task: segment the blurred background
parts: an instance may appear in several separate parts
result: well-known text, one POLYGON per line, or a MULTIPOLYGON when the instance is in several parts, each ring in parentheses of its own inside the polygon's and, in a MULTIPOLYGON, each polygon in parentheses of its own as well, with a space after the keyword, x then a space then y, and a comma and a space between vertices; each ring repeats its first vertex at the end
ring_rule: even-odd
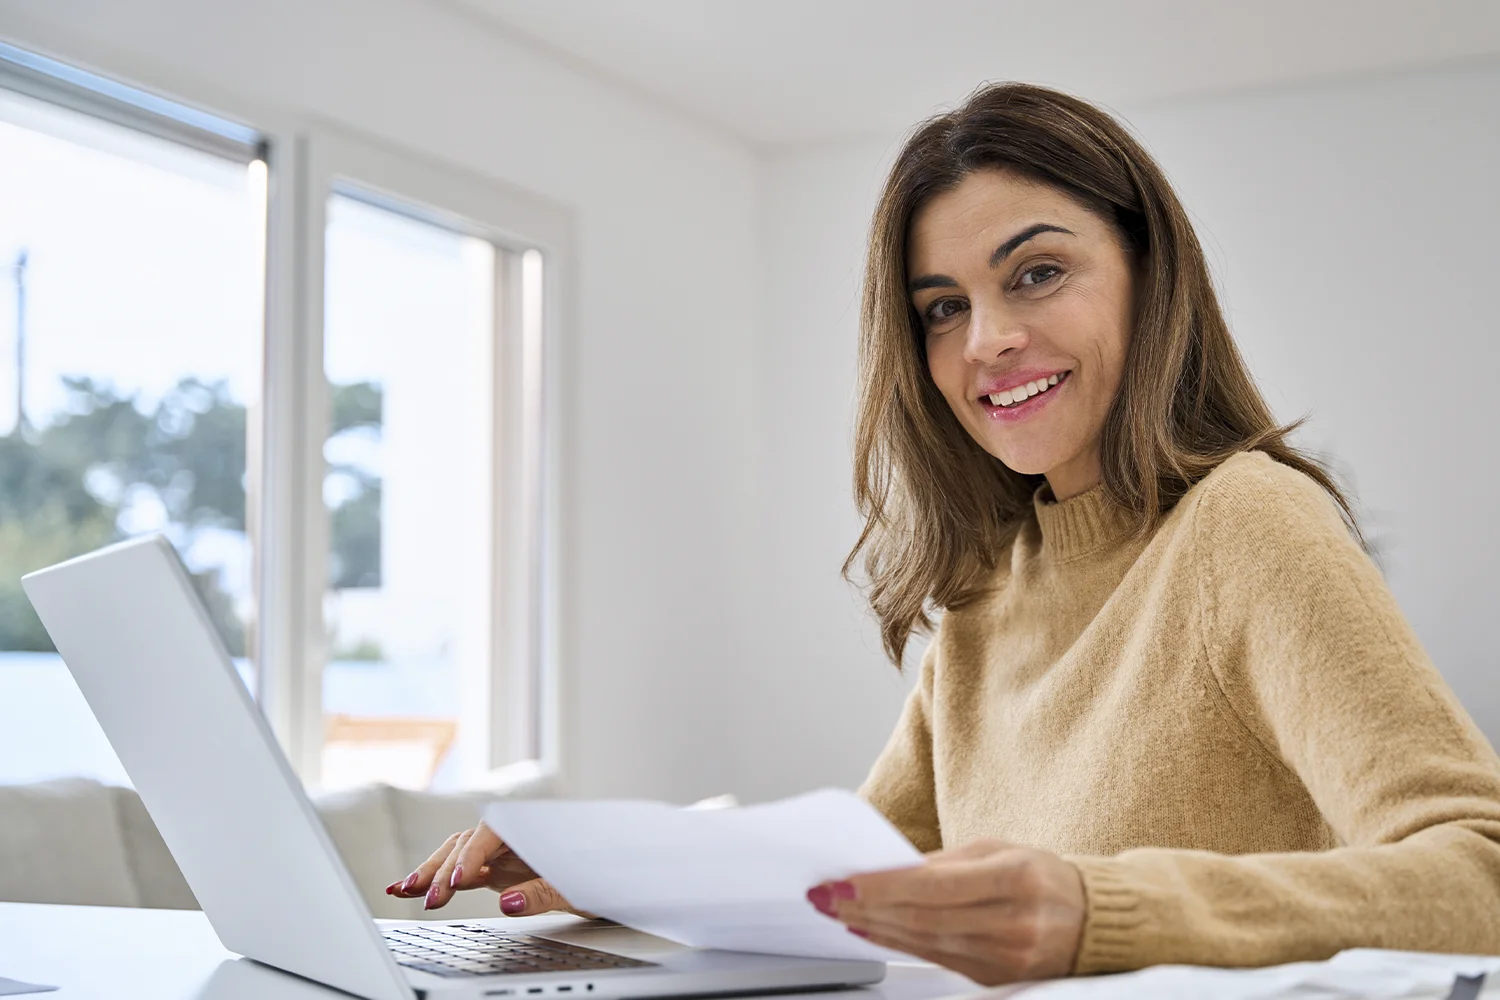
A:
POLYGON ((260 0, 10 0, 0 8, 0 642, 0 786, 74 777, 129 783, 19 590, 20 574, 118 538, 164 530, 184 554, 244 680, 310 788, 325 794, 377 782, 403 789, 691 799, 729 791, 747 802, 861 780, 892 726, 909 682, 883 661, 873 622, 838 569, 857 532, 849 462, 858 291, 865 229, 884 170, 910 126, 992 79, 1057 85, 1124 118, 1161 162, 1199 227, 1235 333, 1271 403, 1352 487, 1388 580, 1438 666, 1492 742, 1500 742, 1497 606, 1500 393, 1488 382, 1500 359, 1500 6, 1491 2, 1090 0, 1054 6, 998 0, 636 0, 260 0))

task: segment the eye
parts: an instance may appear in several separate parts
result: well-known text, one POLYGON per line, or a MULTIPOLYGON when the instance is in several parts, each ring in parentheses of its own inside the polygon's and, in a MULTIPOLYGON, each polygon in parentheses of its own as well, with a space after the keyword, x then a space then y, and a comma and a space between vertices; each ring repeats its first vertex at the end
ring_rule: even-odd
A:
POLYGON ((1040 264, 1022 271, 1016 284, 1021 287, 1036 287, 1048 283, 1062 273, 1062 268, 1052 264, 1040 264))
POLYGON ((923 314, 924 320, 930 325, 942 325, 959 315, 966 309, 967 305, 963 299, 950 297, 937 300, 929 305, 923 314))

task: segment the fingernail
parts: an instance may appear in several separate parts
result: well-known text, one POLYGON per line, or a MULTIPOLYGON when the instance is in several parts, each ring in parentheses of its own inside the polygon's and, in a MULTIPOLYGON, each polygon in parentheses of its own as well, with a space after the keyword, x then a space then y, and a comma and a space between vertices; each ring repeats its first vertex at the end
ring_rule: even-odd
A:
POLYGON ((455 866, 450 878, 450 888, 458 889, 462 880, 462 870, 461 866, 455 866))
POLYGON ((406 893, 413 891, 419 878, 418 873, 413 872, 401 885, 401 892, 406 893))
POLYGON ((829 888, 833 899, 838 900, 853 900, 857 897, 854 885, 847 881, 839 881, 831 884, 829 888))
POLYGON ((863 938, 869 938, 870 935, 867 932, 857 928, 849 927, 848 929, 850 933, 854 934, 863 938))
POLYGON ((387 895, 393 895, 401 885, 403 883, 399 882, 394 882, 388 886, 385 891, 387 895))
POLYGON ((806 894, 808 900, 820 912, 828 916, 835 916, 832 900, 832 893, 827 885, 820 885, 812 888, 806 894))
POLYGON ((518 914, 526 909, 527 904, 524 893, 513 891, 504 893, 500 896, 500 907, 502 912, 509 915, 518 914))
POLYGON ((424 901, 424 909, 431 909, 437 906, 437 901, 439 893, 436 885, 429 889, 424 901))

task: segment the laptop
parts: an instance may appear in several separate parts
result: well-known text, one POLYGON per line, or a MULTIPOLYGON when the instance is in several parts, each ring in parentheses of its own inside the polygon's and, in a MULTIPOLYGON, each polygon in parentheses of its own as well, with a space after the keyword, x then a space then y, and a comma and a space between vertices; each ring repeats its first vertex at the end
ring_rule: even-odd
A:
POLYGON ((795 992, 869 984, 884 978, 881 962, 814 959, 668 947, 660 939, 619 928, 592 937, 578 933, 576 919, 551 922, 558 931, 525 932, 508 918, 379 925, 372 917, 335 846, 235 669, 174 547, 158 534, 111 546, 23 577, 22 586, 104 731, 224 947, 253 960, 373 1000, 410 1000, 414 997, 615 998, 795 992))

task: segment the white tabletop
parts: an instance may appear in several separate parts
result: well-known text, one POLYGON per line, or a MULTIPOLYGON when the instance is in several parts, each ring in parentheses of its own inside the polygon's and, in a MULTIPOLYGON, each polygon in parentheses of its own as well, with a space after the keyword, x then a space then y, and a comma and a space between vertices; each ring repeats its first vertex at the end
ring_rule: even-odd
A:
MULTIPOLYGON (((349 996, 241 959, 221 946, 202 912, 0 903, 0 977, 61 987, 55 992, 26 995, 43 1000, 190 1000, 348 1000, 349 996)), ((873 1000, 925 1000, 975 991, 974 983, 956 974, 935 967, 892 965, 884 982, 852 992, 808 994, 822 1000, 835 996, 873 1000)), ((506 928, 539 930, 570 918, 537 917, 508 919, 506 928)))
MULTIPOLYGON (((274 970, 229 953, 220 945, 202 912, 0 903, 0 977, 61 987, 58 991, 26 995, 64 1000, 347 1000, 351 996, 274 970)), ((984 992, 967 978, 933 966, 892 964, 883 983, 854 990, 800 995, 812 1000, 931 1000, 941 997, 969 1000, 1009 1000, 1010 988, 984 992)), ((1099 977, 1070 983, 1088 986, 1087 995, 1142 996, 1117 977, 1099 977)), ((506 928, 541 931, 576 922, 576 917, 507 918, 506 928)), ((1482 998, 1500 1000, 1500 982, 1487 982, 1482 998)))

